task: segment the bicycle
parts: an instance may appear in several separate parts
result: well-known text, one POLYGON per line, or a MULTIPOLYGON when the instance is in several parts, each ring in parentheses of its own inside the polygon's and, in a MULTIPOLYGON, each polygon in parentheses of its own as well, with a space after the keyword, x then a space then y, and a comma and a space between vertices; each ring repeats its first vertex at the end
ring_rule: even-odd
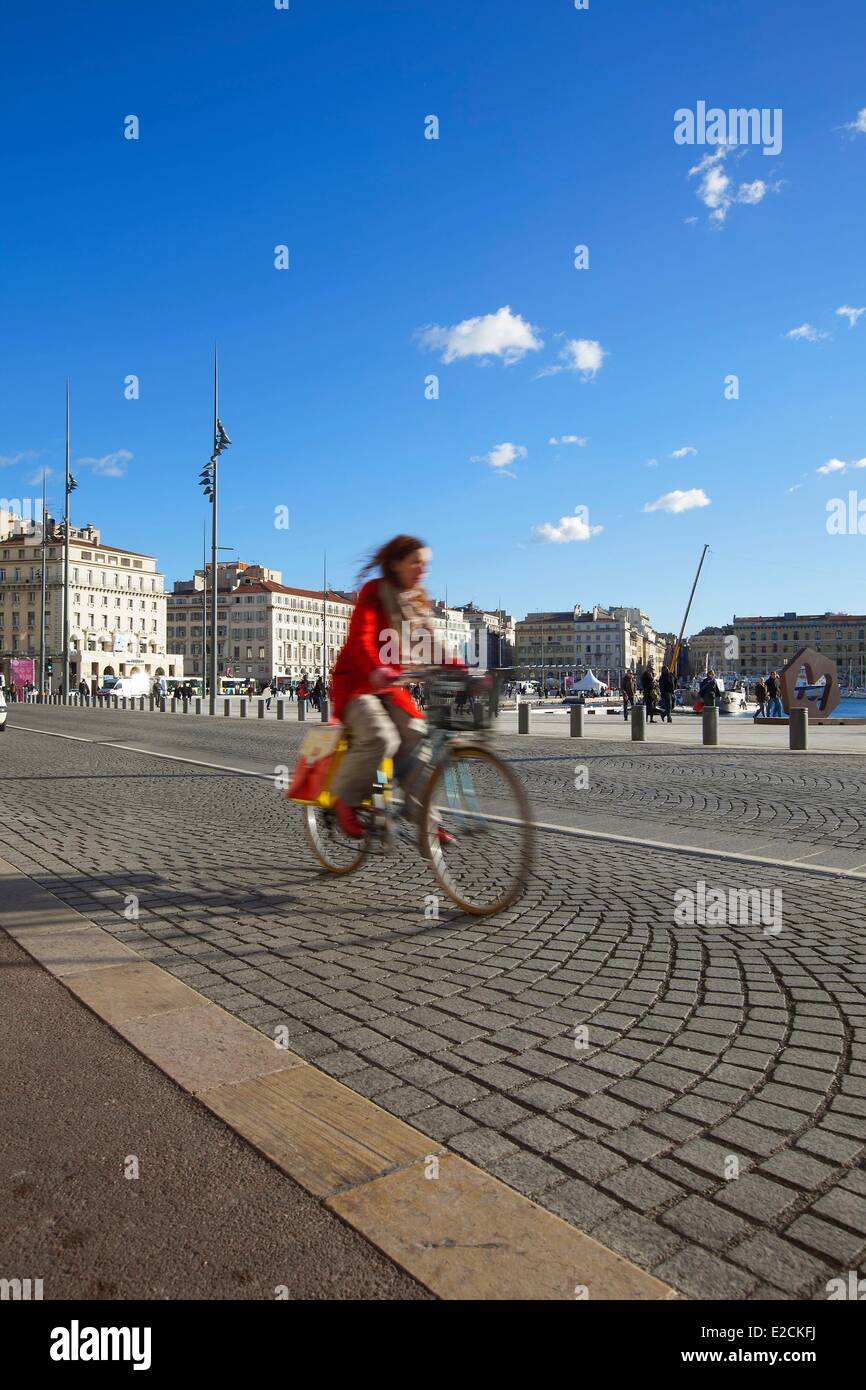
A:
POLYGON ((411 671, 394 682, 403 685, 423 679, 427 732, 410 757, 399 779, 405 791, 403 800, 395 787, 391 759, 384 760, 359 814, 367 832, 360 841, 345 835, 338 823, 329 789, 338 762, 350 745, 345 733, 340 739, 325 782, 315 799, 300 802, 305 836, 318 862, 330 873, 344 876, 357 870, 375 847, 390 854, 400 839, 414 839, 438 886, 460 909, 474 916, 491 916, 511 906, 525 892, 533 857, 533 836, 527 794, 516 776, 484 743, 499 706, 495 680, 441 667, 411 671), (412 802, 412 815, 407 814, 405 796, 412 802))

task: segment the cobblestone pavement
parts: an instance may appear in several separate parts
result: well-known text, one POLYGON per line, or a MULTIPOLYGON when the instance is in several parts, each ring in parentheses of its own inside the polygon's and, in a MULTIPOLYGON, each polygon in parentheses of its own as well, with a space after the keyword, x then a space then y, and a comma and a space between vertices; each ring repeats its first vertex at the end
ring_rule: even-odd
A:
MULTIPOLYGON (((335 880, 316 872, 303 846, 297 816, 266 783, 139 754, 11 730, 4 736, 0 854, 138 951, 268 1034, 284 1023, 293 1050, 687 1293, 711 1298, 825 1298, 827 1280, 866 1267, 866 954, 863 947, 863 886, 852 880, 542 833, 531 890, 515 909, 491 921, 470 921, 443 908, 439 922, 423 916, 432 883, 415 852, 372 861, 352 879, 335 880), (710 886, 782 891, 782 931, 776 936, 760 924, 675 925, 674 891, 710 886), (132 894, 139 900, 139 920, 126 920, 132 894)), ((797 760, 798 777, 823 779, 826 835, 836 835, 863 784, 849 789, 824 761, 819 769, 797 760)), ((731 769, 731 795, 798 802, 781 759, 751 782, 748 768, 731 769)), ((683 784, 702 778, 680 750, 683 784)), ((550 785, 558 774, 546 766, 528 773, 550 785)), ((520 772, 534 748, 520 744, 520 772)))
MULTIPOLYGON (((648 744, 637 747, 612 741, 507 735, 498 739, 499 752, 518 769, 527 786, 538 820, 632 836, 788 859, 795 858, 847 868, 866 867, 866 758, 824 753, 792 755, 789 751, 687 748, 648 744), (576 769, 586 769, 586 789, 576 788, 576 769)), ((291 711, 286 721, 228 720, 24 706, 10 711, 10 722, 103 738, 272 774, 276 764, 292 762, 307 725, 298 723, 291 711)))

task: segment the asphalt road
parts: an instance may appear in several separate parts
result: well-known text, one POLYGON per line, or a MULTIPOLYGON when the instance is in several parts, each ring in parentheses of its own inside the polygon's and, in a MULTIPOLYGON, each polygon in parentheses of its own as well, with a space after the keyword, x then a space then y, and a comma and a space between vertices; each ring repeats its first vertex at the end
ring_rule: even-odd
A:
POLYGON ((3 1007, 0 1011, 0 1107, 4 1119, 0 1131, 0 1278, 42 1278, 44 1299, 273 1300, 279 1295, 290 1300, 423 1299, 429 1294, 187 1095, 91 1013, 4 933, 0 933, 3 1007))
MULTIPOLYGON (((825 1298, 828 1278, 866 1266, 866 956, 863 945, 863 883, 837 874, 542 832, 532 884, 522 902, 495 920, 469 921, 442 904, 438 921, 424 915, 433 882, 410 847, 339 882, 314 869, 296 818, 265 778, 293 760, 298 727, 30 708, 13 712, 2 748, 0 853, 117 937, 266 1033, 285 1024, 293 1050, 691 1296, 825 1298), (677 920, 675 894, 697 895, 701 884, 766 893, 767 920, 677 920), (98 741, 81 742, 14 727, 41 719, 47 728, 98 741), (137 922, 122 915, 131 894, 139 901, 137 922), (198 765, 206 762, 258 772, 258 777, 198 765)), ((748 813, 751 843, 790 844, 863 862, 863 789, 858 760, 615 748, 590 766, 591 815, 605 811, 629 837, 655 822, 687 842, 697 819, 727 844, 748 813)), ((500 744, 530 786, 542 822, 574 815, 575 745, 514 738, 500 744)))

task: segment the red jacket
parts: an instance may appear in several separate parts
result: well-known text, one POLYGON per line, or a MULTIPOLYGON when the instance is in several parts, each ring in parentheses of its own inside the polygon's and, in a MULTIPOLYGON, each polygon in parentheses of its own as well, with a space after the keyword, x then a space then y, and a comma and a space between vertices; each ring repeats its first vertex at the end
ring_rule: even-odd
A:
POLYGON ((342 718, 347 704, 361 694, 376 693, 416 718, 424 717, 407 689, 403 687, 384 691, 374 691, 370 681, 373 671, 383 668, 394 678, 402 672, 402 666, 385 664, 379 652, 385 640, 382 633, 393 630, 393 621, 388 615, 379 597, 379 579, 367 582, 362 588, 352 617, 346 642, 339 654, 333 671, 333 713, 338 720, 342 718))

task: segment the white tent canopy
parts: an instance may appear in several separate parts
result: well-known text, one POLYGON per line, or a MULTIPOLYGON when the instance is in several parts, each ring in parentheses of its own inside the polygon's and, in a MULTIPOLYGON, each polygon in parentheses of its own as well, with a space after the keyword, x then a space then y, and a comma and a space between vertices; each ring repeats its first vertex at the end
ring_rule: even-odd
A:
POLYGON ((596 693, 606 688, 603 682, 597 679, 590 668, 581 679, 572 686, 572 690, 580 692, 591 692, 596 693))

